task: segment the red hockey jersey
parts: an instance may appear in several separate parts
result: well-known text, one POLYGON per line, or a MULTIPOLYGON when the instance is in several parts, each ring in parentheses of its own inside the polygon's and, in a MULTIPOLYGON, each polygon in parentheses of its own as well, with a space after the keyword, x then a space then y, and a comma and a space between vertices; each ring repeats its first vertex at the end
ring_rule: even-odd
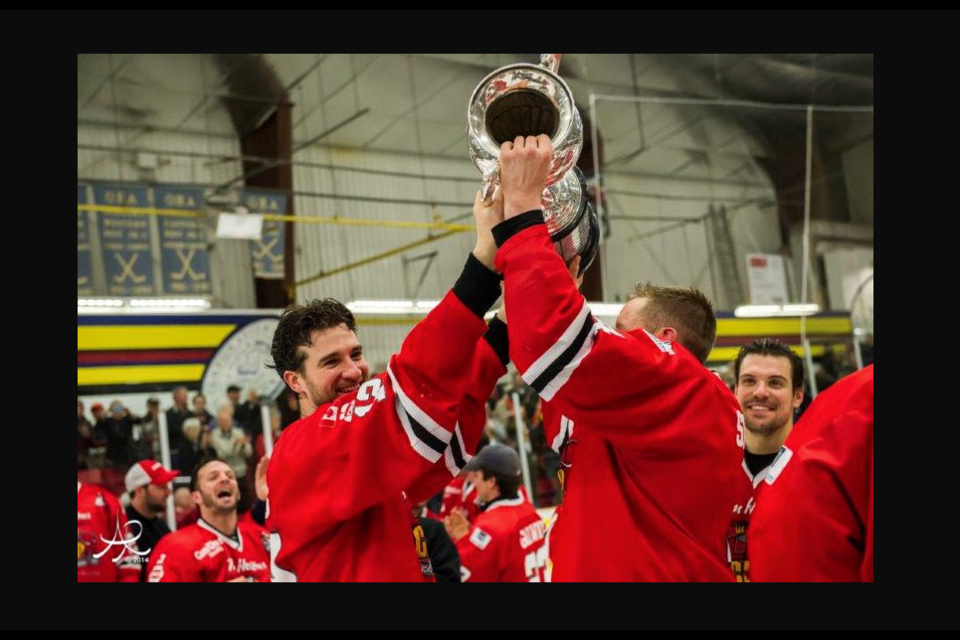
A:
POLYGON ((641 329, 621 335, 595 319, 551 243, 539 212, 529 212, 493 228, 500 247, 496 260, 504 276, 511 358, 524 378, 544 399, 546 439, 561 456, 564 479, 563 505, 552 524, 548 542, 553 581, 733 581, 726 559, 725 538, 743 456, 743 419, 736 399, 723 382, 680 345, 662 341, 641 329))
POLYGON ((751 581, 750 570, 750 561, 748 551, 750 538, 748 532, 751 517, 763 489, 771 479, 777 476, 791 456, 787 449, 782 449, 770 464, 755 475, 751 473, 745 459, 742 465, 743 472, 739 480, 739 496, 733 507, 730 523, 726 538, 727 548, 727 559, 734 577, 739 582, 747 582, 751 581))
POLYGON ((141 570, 140 558, 135 539, 138 532, 129 527, 125 513, 116 497, 98 485, 78 483, 78 582, 138 582, 141 570))
POLYGON ((237 523, 237 541, 224 534, 200 518, 196 523, 163 537, 151 555, 148 577, 148 582, 225 582, 242 578, 252 582, 270 582, 269 534, 261 527, 242 522, 237 523))
POLYGON ((496 500, 479 513, 471 524, 469 532, 456 542, 461 564, 461 577, 464 582, 543 582, 546 561, 546 551, 544 546, 545 530, 544 523, 528 501, 518 494, 517 498, 496 500))
MULTIPOLYGON (((456 478, 444 488, 443 501, 440 513, 434 518, 442 521, 444 517, 451 514, 455 508, 464 509, 466 519, 473 522, 480 512, 479 499, 475 485, 467 481, 465 475, 456 478)), ((518 496, 527 502, 531 502, 525 486, 521 484, 518 490, 518 496)))
POLYGON ((792 454, 780 474, 769 479, 757 504, 750 526, 751 579, 757 581, 873 581, 874 530, 873 521, 873 437, 874 429, 873 364, 835 383, 818 396, 799 420, 784 445, 792 454))
MULTIPOLYGON (((454 288, 406 338, 399 353, 392 357, 387 372, 370 379, 357 390, 317 409, 315 413, 288 426, 279 439, 268 469, 269 501, 268 520, 278 577, 306 581, 432 581, 432 570, 423 557, 427 551, 411 522, 411 510, 404 494, 414 503, 430 498, 460 472, 479 440, 485 420, 484 403, 496 381, 505 370, 500 358, 486 340, 479 340, 486 327, 480 310, 467 304, 454 288)), ((494 278, 493 293, 486 308, 496 299, 496 276, 488 272, 494 278)))

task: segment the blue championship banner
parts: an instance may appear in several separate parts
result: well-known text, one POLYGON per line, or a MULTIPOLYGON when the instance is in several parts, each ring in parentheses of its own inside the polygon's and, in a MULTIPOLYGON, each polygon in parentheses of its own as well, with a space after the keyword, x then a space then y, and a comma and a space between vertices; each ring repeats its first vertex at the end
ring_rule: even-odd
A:
MULTIPOLYGON (((78 211, 78 296, 88 296, 93 295, 92 266, 88 213, 84 211, 78 211)), ((78 204, 82 205, 87 203, 87 186, 78 184, 78 204)))
MULTIPOLYGON (((284 275, 284 223, 273 221, 264 221, 261 240, 251 242, 251 252, 255 278, 283 279, 284 275)), ((255 190, 245 190, 243 194, 243 204, 251 213, 286 215, 287 195, 255 190)))
MULTIPOLYGON (((164 294, 189 295, 204 295, 212 293, 210 263, 205 229, 198 218, 171 216, 159 216, 158 222, 164 294)), ((202 189, 190 187, 158 186, 154 188, 155 206, 161 209, 199 210, 204 202, 202 189)))
MULTIPOLYGON (((102 257, 107 279, 107 296, 150 296, 156 293, 154 272, 152 263, 150 219, 146 216, 112 213, 97 210, 102 257)), ((96 185, 94 189, 94 204, 115 207, 148 207, 147 189, 143 187, 129 186, 96 185)))

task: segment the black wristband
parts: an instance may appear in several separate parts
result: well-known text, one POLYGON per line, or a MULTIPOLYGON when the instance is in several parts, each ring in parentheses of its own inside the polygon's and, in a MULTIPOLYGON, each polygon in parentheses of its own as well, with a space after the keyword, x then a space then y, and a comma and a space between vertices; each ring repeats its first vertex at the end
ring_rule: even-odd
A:
POLYGON ((544 223, 543 212, 539 209, 535 209, 506 220, 493 227, 492 231, 495 242, 498 248, 502 246, 512 236, 529 227, 544 223))
POLYGON ((501 279, 499 275, 485 266, 472 254, 469 254, 461 274, 452 290, 459 300, 481 319, 491 307, 501 294, 500 283, 501 279))

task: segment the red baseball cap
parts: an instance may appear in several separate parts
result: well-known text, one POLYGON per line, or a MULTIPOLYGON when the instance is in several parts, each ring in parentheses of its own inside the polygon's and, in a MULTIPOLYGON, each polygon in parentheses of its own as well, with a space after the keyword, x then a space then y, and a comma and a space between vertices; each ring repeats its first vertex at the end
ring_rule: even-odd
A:
POLYGON ((139 487, 150 484, 165 485, 180 475, 180 470, 167 470, 158 462, 154 460, 148 459, 137 463, 130 468, 125 477, 125 485, 127 491, 132 491, 139 487))

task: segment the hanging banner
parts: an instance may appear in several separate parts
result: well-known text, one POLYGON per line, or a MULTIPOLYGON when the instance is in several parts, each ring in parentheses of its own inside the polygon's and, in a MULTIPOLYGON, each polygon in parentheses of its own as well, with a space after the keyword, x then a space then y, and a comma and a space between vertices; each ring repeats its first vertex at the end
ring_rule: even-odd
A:
MULTIPOLYGON (((280 279, 284 278, 284 223, 273 221, 263 221, 262 239, 251 242, 251 252, 255 277, 261 278, 280 279)), ((243 204, 252 214, 286 214, 287 195, 255 190, 246 190, 243 195, 243 204)))
MULTIPOLYGON (((84 211, 78 211, 78 296, 93 296, 92 265, 88 213, 84 211)), ((78 204, 83 205, 87 203, 87 186, 78 184, 78 204)))
MULTIPOLYGON (((210 263, 205 229, 198 218, 167 216, 159 216, 158 221, 164 294, 189 295, 206 295, 212 293, 210 263)), ((199 210, 203 204, 203 190, 198 188, 170 186, 154 187, 155 207, 165 209, 199 210)))
MULTIPOLYGON (((148 296, 156 294, 155 278, 152 261, 150 219, 145 215, 134 215, 97 211, 101 252, 106 274, 108 296, 148 296)), ((147 189, 143 187, 127 186, 98 185, 93 188, 95 205, 107 205, 113 207, 148 207, 147 189)))

